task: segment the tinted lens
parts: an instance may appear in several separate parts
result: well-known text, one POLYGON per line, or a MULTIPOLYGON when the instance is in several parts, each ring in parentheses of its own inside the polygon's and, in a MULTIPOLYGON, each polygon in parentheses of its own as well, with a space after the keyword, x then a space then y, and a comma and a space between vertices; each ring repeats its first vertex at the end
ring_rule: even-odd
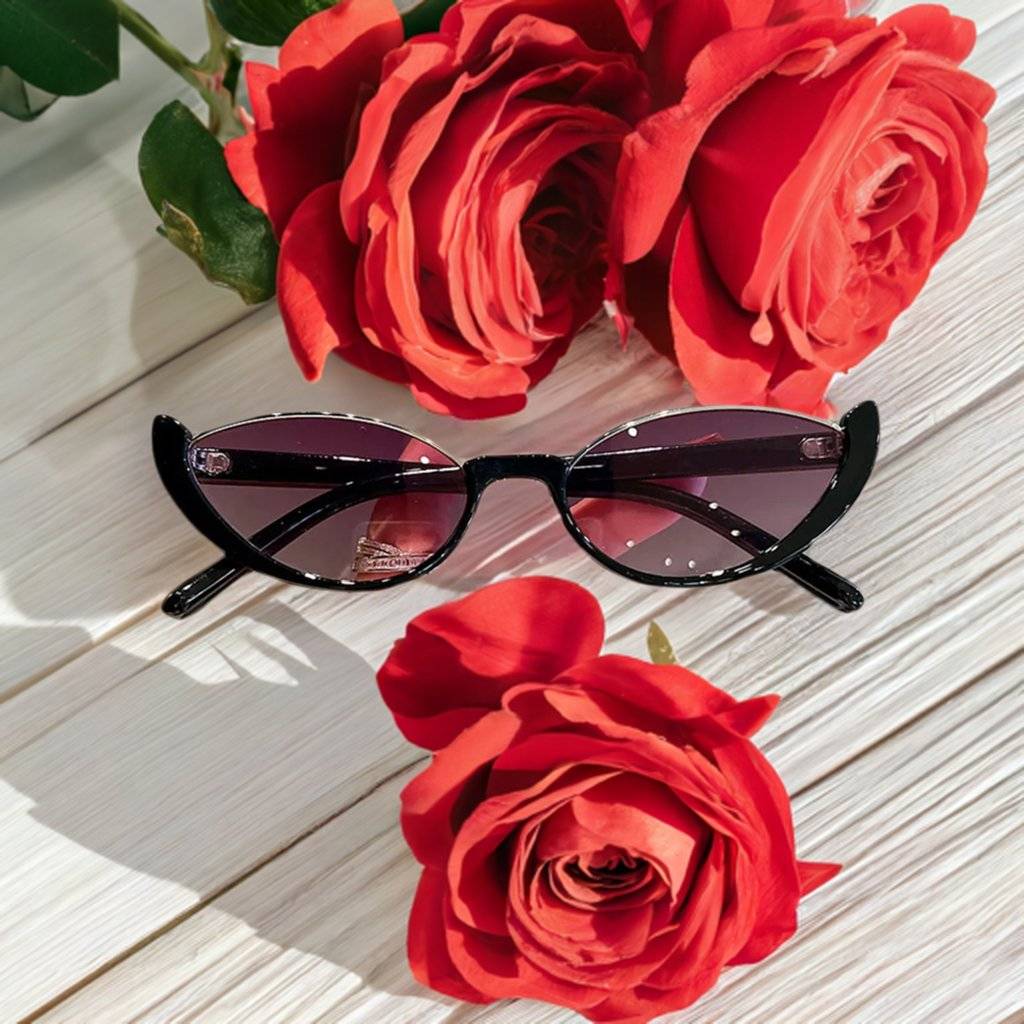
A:
POLYGON ((190 445, 189 462, 199 488, 216 511, 239 535, 284 566, 334 580, 380 580, 407 573, 427 560, 449 541, 466 507, 464 475, 456 463, 441 450, 388 426, 337 417, 285 416, 233 426, 198 437, 190 445))
POLYGON ((837 428, 792 413, 742 410, 699 410, 662 417, 618 431, 578 456, 567 477, 570 511, 582 531, 600 551, 631 569, 665 577, 680 578, 716 573, 745 564, 792 531, 821 498, 838 472, 844 435, 837 428))

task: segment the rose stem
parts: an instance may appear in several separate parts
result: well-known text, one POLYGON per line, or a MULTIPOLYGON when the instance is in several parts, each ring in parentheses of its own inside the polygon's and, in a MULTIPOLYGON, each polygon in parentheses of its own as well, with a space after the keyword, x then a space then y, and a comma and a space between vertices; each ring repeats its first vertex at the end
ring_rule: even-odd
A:
POLYGON ((193 62, 156 29, 149 20, 123 0, 114 0, 120 22, 123 27, 200 94, 210 110, 210 130, 218 135, 238 135, 244 130, 233 109, 233 97, 222 87, 221 78, 232 56, 229 39, 207 4, 203 3, 211 47, 200 63, 193 62))

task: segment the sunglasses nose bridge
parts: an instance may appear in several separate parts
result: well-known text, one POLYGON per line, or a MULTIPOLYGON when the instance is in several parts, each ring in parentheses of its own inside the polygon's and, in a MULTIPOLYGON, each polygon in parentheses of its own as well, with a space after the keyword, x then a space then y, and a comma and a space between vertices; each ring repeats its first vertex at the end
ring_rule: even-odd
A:
POLYGON ((569 461, 560 456, 540 454, 521 454, 504 456, 482 456, 468 460, 464 465, 464 470, 479 493, 492 483, 504 479, 533 479, 544 482, 555 494, 563 487, 569 461))

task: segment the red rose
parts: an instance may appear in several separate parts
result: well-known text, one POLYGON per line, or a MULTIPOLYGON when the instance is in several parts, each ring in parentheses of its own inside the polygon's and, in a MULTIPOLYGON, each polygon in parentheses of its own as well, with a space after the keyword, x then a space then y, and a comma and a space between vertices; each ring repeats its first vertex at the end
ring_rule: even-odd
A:
POLYGON ((992 88, 958 68, 974 45, 974 26, 939 6, 911 6, 879 25, 871 18, 813 17, 718 35, 691 61, 682 100, 650 116, 625 141, 611 232, 614 252, 627 263, 625 293, 642 330, 664 351, 675 356, 700 401, 780 405, 816 411, 833 374, 853 367, 884 339, 895 317, 915 299, 936 260, 962 234, 976 211, 986 180, 984 116, 995 98, 992 88))
POLYGON ((272 73, 258 65, 249 73, 257 131, 228 147, 229 167, 248 198, 269 211, 282 238, 277 289, 293 352, 308 377, 319 377, 327 354, 335 350, 357 364, 409 385, 416 399, 434 411, 477 417, 512 412, 524 406, 526 390, 551 369, 575 333, 601 305, 605 267, 605 228, 621 139, 650 107, 629 27, 612 0, 544 6, 522 2, 462 2, 449 10, 439 33, 419 36, 380 59, 396 43, 401 24, 389 0, 350 0, 304 22, 281 49, 282 74, 265 87, 272 73), (353 121, 359 82, 377 90, 353 121), (346 139, 352 156, 346 171, 346 139))
POLYGON ((415 618, 379 673, 382 694, 407 736, 436 750, 431 764, 402 793, 402 823, 408 843, 424 868, 409 924, 409 959, 418 980, 444 993, 475 1002, 526 996, 570 1007, 595 1021, 635 1024, 690 1004, 713 985, 724 965, 759 961, 794 933, 799 897, 834 875, 837 866, 796 861, 789 800, 777 775, 749 739, 777 705, 774 696, 739 702, 684 668, 598 654, 604 629, 600 609, 590 594, 569 582, 531 578, 497 584, 415 618))
POLYGON ((524 406, 526 390, 552 369, 574 334, 602 305, 607 249, 606 226, 623 137, 659 103, 678 100, 688 59, 708 40, 729 28, 787 16, 820 0, 708 0, 697 5, 685 0, 460 0, 448 10, 439 32, 401 43, 402 28, 392 0, 347 0, 301 24, 282 47, 279 70, 258 63, 246 65, 255 131, 227 145, 228 166, 245 196, 268 213, 281 240, 277 294, 293 353, 307 376, 316 379, 331 351, 376 374, 408 384, 418 401, 435 411, 470 417, 510 413, 524 406))
POLYGON ((406 379, 399 361, 369 344, 359 331, 354 309, 355 252, 340 230, 331 230, 338 222, 337 185, 346 165, 360 108, 379 80, 383 58, 403 41, 402 23, 392 0, 346 0, 300 23, 279 50, 279 68, 248 61, 245 71, 254 124, 252 132, 225 145, 225 157, 234 181, 250 201, 268 214, 278 237, 289 243, 278 257, 278 296, 293 354, 308 378, 319 377, 326 354, 335 348, 351 362, 388 379, 406 379), (283 237, 297 210, 300 215, 288 238, 283 237), (304 248, 300 241, 308 231, 312 242, 304 248))

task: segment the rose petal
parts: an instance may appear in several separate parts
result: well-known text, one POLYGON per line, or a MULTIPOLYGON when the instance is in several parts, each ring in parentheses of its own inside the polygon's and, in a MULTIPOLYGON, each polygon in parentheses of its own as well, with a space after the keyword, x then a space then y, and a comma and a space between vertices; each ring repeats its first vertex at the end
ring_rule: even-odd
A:
POLYGON ((809 894, 835 877, 842 869, 842 865, 833 863, 821 862, 798 861, 797 866, 800 888, 800 898, 809 894))
POLYGON ((527 400, 525 390, 521 393, 493 397, 463 398, 446 390, 424 375, 413 370, 411 374, 412 382, 410 386, 411 393, 417 402, 425 408, 434 413, 470 420, 510 415, 522 410, 526 405, 527 400))
POLYGON ((970 55, 976 42, 977 32, 974 22, 969 19, 955 16, 943 5, 922 3, 913 5, 897 12, 887 18, 883 24, 897 28, 905 35, 909 46, 942 56, 958 64, 970 55))
MULTIPOLYGON (((623 14, 624 6, 636 3, 649 3, 650 0, 546 0, 540 7, 546 20, 554 24, 569 26, 592 47, 599 50, 623 52, 632 49, 633 42, 623 14)), ((442 32, 459 40, 457 54, 460 62, 471 63, 493 47, 494 39, 509 20, 508 0, 471 0, 451 5, 442 23, 442 32)))
POLYGON ((420 879, 409 917, 407 950, 410 966, 414 975, 420 983, 452 997, 474 1003, 487 1003, 492 999, 471 986, 462 976, 449 955, 446 943, 438 940, 438 935, 443 933, 445 916, 444 907, 446 885, 443 872, 425 868, 420 879))
POLYGON ((700 216, 702 238, 714 266, 730 294, 747 310, 767 309, 794 234, 822 200, 834 191, 852 141, 860 134, 896 71, 902 39, 890 30, 864 31, 850 40, 820 43, 822 58, 812 75, 771 74, 742 91, 709 126, 687 174, 687 189, 700 216), (779 134, 776 126, 785 118, 787 131, 779 134), (750 160, 751 151, 761 154, 757 161, 750 160), (731 196, 731 202, 721 202, 722 194, 731 196))
POLYGON ((675 791, 681 801, 713 830, 733 839, 741 846, 754 850, 760 841, 741 809, 742 795, 735 792, 727 780, 705 756, 694 750, 681 750, 666 741, 609 723, 605 727, 615 738, 610 740, 563 731, 553 731, 524 738, 496 759, 492 771, 498 787, 507 791, 502 798, 514 799, 515 791, 502 776, 543 778, 567 762, 583 764, 604 770, 629 772, 654 779, 675 791))
POLYGON ((254 131, 225 145, 225 160, 235 183, 250 202, 266 213, 278 237, 282 237, 290 218, 304 198, 319 187, 339 177, 341 172, 340 142, 329 133, 321 132, 312 138, 284 130, 254 131))
POLYGON ((540 969, 527 958, 517 954, 516 948, 510 939, 478 931, 468 926, 454 915, 449 905, 445 904, 445 942, 454 965, 467 982, 484 993, 491 999, 514 998, 531 998, 584 1010, 606 998, 604 991, 566 982, 540 969))
POLYGON ((775 0, 769 20, 772 23, 781 23, 794 20, 801 17, 845 17, 848 12, 848 0, 775 0))
POLYGON ((757 962, 771 953, 796 931, 796 911, 800 896, 800 887, 795 858, 792 819, 789 798, 777 772, 751 742, 739 742, 716 749, 716 757, 725 775, 735 780, 734 791, 744 800, 746 813, 754 820, 760 819, 761 855, 752 863, 753 873, 744 893, 756 909, 753 928, 742 947, 729 962, 735 964, 757 962))
POLYGON ((377 676, 381 692, 403 734, 414 743, 436 750, 454 739, 453 722, 440 717, 456 711, 463 727, 499 706, 503 693, 519 682, 548 680, 576 662, 596 655, 603 641, 604 623, 599 604, 586 590, 572 583, 545 577, 530 577, 493 584, 467 597, 424 613, 410 622, 404 639, 398 641, 377 676))
POLYGON ((566 687, 576 686, 586 693, 605 693, 670 721, 682 721, 706 715, 714 715, 736 707, 735 699, 696 674, 679 665, 656 665, 640 659, 617 655, 605 655, 594 660, 568 668, 557 678, 558 685, 566 687))
MULTIPOLYGON (((385 175, 381 173, 382 167, 392 164, 395 158, 392 148, 403 142, 418 122, 423 104, 415 99, 419 92, 434 88, 453 72, 454 60, 450 46, 440 39, 419 37, 389 56, 380 87, 364 108, 360 123, 358 141, 352 161, 346 172, 341 195, 343 221, 350 238, 357 240, 362 236, 370 203, 381 195, 386 187, 385 175)), ((434 118, 433 107, 448 104, 443 100, 430 106, 429 115, 434 118)))
POLYGON ((543 773, 529 786, 497 796, 489 796, 477 805, 466 818, 454 839, 447 866, 453 911, 458 918, 474 928, 498 935, 507 935, 507 911, 508 885, 507 868, 499 852, 502 843, 527 820, 550 812, 580 793, 597 786, 615 774, 613 770, 601 766, 560 764, 543 773))
POLYGON ((273 66, 257 61, 247 61, 244 67, 247 92, 256 130, 265 130, 273 127, 273 112, 267 93, 268 88, 279 81, 281 72, 273 66))
POLYGON ((651 250, 681 189, 695 148, 714 119, 745 89, 768 74, 787 57, 805 45, 815 45, 826 34, 839 41, 874 27, 872 19, 848 19, 839 22, 809 19, 756 32, 731 32, 714 39, 695 57, 687 73, 687 89, 681 102, 650 115, 624 141, 609 229, 609 241, 613 255, 628 263, 639 259, 651 250))
POLYGON ((670 315, 677 359, 698 400, 707 404, 729 404, 762 403, 778 357, 778 343, 767 345, 757 344, 750 337, 755 318, 741 308, 723 286, 707 255, 693 208, 687 210, 681 223, 670 275, 670 315))
POLYGON ((558 856, 582 851, 576 846, 579 836, 573 825, 593 836, 600 836, 604 844, 632 850, 637 855, 658 865, 669 882, 673 899, 686 893, 709 837, 705 824, 684 806, 674 794, 664 786, 642 776, 620 774, 575 797, 568 803, 566 814, 554 817, 539 832, 537 855, 545 860, 558 856))
POLYGON ((729 867, 725 844, 717 838, 712 844, 695 881, 694 889, 673 936, 674 944, 662 958, 661 964, 643 979, 643 983, 628 987, 618 985, 608 999, 588 1015, 592 1020, 612 1022, 635 1019, 646 1022, 653 1016, 688 1006, 713 986, 723 967, 722 931, 729 926, 723 916, 730 901, 729 867))
POLYGON ((758 27, 778 18, 773 15, 771 0, 701 0, 701 2, 659 2, 650 39, 645 42, 643 61, 654 84, 656 110, 678 102, 685 89, 686 72, 693 59, 710 41, 734 28, 758 27))
POLYGON ((779 695, 764 695, 741 702, 729 709, 716 713, 716 719, 741 736, 749 737, 755 734, 773 714, 780 700, 779 695))
POLYGON ((675 361, 674 344, 669 309, 669 274, 680 225, 686 205, 681 196, 667 219, 652 251, 640 260, 621 268, 621 285, 617 292, 614 271, 609 272, 610 297, 622 310, 620 316, 631 317, 639 331, 659 353, 675 361))
POLYGON ((436 754, 427 768, 413 779, 403 790, 401 821, 404 835, 413 853, 424 865, 441 868, 445 865, 455 834, 462 823, 452 819, 456 803, 463 802, 473 791, 471 783, 475 776, 506 748, 520 728, 519 719, 503 710, 485 715, 459 733, 451 744, 436 754))
POLYGON ((328 353, 336 350, 352 361, 390 379, 401 379, 404 373, 398 362, 372 346, 355 321, 353 294, 356 252, 342 230, 338 213, 339 184, 335 182, 322 186, 309 195, 295 212, 282 239, 277 278, 278 302, 293 353, 307 379, 319 379, 328 353))
POLYGON ((831 369, 815 366, 800 359, 790 347, 784 347, 772 375, 765 401, 767 405, 800 411, 813 415, 829 417, 831 407, 824 401, 824 397, 835 375, 831 369))
POLYGON ((364 86, 377 84, 383 57, 403 41, 402 22, 391 0, 347 0, 303 20, 280 48, 279 72, 265 65, 248 66, 247 79, 251 88, 256 131, 226 144, 225 154, 229 169, 245 196, 267 213, 279 237, 293 212, 305 195, 342 175, 348 124, 357 109, 364 86))

